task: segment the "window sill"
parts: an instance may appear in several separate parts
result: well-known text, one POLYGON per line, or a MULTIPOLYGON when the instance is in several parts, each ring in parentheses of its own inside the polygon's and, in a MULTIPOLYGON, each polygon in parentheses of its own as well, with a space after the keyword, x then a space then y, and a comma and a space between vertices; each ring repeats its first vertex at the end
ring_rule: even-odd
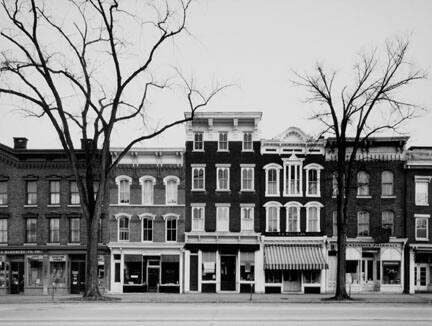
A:
POLYGON ((370 199, 373 197, 369 195, 357 195, 356 198, 359 199, 370 199))
POLYGON ((284 193, 284 195, 282 196, 287 197, 303 197, 303 194, 299 193, 301 194, 290 194, 284 193))
POLYGON ((38 207, 38 205, 28 204, 27 204, 23 206, 25 207, 23 208, 34 208, 38 207))
POLYGON ((36 242, 33 242, 29 243, 24 243, 24 246, 35 246, 38 244, 36 242))
POLYGON ((129 203, 117 203, 117 205, 122 206, 128 206, 131 204, 129 203))
POLYGON ((415 238, 415 241, 429 241, 429 239, 427 238, 415 238))
POLYGON ((390 195, 386 196, 382 195, 381 198, 384 199, 396 199, 396 196, 394 195, 390 195))
POLYGON ((59 204, 48 204, 47 207, 52 208, 59 208, 62 206, 59 204))
POLYGON ((3 247, 8 246, 8 243, 6 242, 1 242, 0 245, 0 247, 3 247))
POLYGON ((221 192, 229 192, 232 190, 228 189, 217 189, 214 191, 221 192))
POLYGON ((142 243, 144 243, 148 244, 153 243, 153 240, 149 241, 151 240, 141 240, 142 243))
POLYGON ((81 204, 68 204, 67 207, 81 207, 81 204))
POLYGON ((242 149, 242 152, 247 152, 252 153, 255 151, 252 149, 242 149))
POLYGON ((203 189, 191 189, 192 192, 204 192, 207 190, 203 189))
POLYGON ((74 246, 79 245, 82 243, 78 242, 68 242, 67 245, 70 246, 74 246))
POLYGON ((0 208, 7 208, 9 206, 7 205, 0 205, 0 208))
POLYGON ((415 206, 421 206, 425 207, 429 206, 429 203, 416 203, 415 206))
POLYGON ((255 189, 241 189, 240 192, 247 192, 252 193, 250 192, 255 192, 255 189))
POLYGON ((57 246, 61 244, 58 242, 49 242, 45 245, 52 246, 57 246))
POLYGON ((280 197, 280 196, 279 192, 278 194, 267 194, 266 192, 265 197, 280 197))
POLYGON ((321 194, 310 194, 306 193, 306 197, 315 197, 313 198, 321 197, 321 194))
POLYGON ((194 149, 191 151, 196 152, 204 152, 204 149, 194 149))
POLYGON ((221 150, 223 149, 218 149, 217 152, 222 152, 229 153, 230 152, 229 149, 225 149, 221 150))
POLYGON ((166 243, 174 244, 178 242, 176 241, 168 241, 167 239, 166 243))
POLYGON ((359 239, 368 240, 372 240, 372 237, 370 236, 358 236, 355 238, 359 239))

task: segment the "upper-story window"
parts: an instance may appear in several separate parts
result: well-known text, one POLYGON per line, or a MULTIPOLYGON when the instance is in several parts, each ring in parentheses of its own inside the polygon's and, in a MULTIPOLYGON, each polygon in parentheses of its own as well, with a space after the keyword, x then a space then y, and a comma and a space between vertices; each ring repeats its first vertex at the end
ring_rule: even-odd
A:
POLYGON ((117 217, 118 225, 118 240, 121 241, 129 241, 130 237, 130 221, 131 215, 125 214, 120 214, 115 217, 117 217))
POLYGON ((60 241, 60 230, 59 226, 60 220, 59 218, 50 218, 49 221, 49 242, 54 243, 59 243, 60 241))
POLYGON ((177 204, 178 200, 178 186, 180 182, 179 178, 175 176, 168 176, 163 179, 164 186, 165 184, 166 194, 166 204, 168 205, 173 204, 177 204))
POLYGON ((288 160, 284 162, 284 196, 302 196, 302 161, 294 161, 288 160))
POLYGON ((305 166, 304 168, 306 171, 306 196, 317 197, 321 196, 320 191, 320 172, 323 168, 322 166, 318 164, 313 163, 305 166))
POLYGON ((117 176, 115 180, 118 187, 118 203, 121 204, 129 204, 130 202, 130 187, 132 182, 132 178, 128 176, 124 175, 120 175, 122 176, 117 176))
POLYGON ((195 134, 194 132, 193 149, 195 151, 202 151, 204 150, 203 133, 201 132, 196 132, 195 134))
POLYGON ((142 176, 139 180, 140 184, 142 188, 142 204, 145 205, 153 205, 154 201, 154 186, 156 183, 156 179, 152 176, 142 176))
POLYGON ((1 219, 0 220, 0 243, 7 243, 8 241, 8 219, 4 218, 3 218, 1 219))
POLYGON ((60 203, 60 181, 58 180, 53 180, 49 181, 49 204, 52 205, 59 205, 60 203))
POLYGON ((332 214, 332 233, 333 237, 336 237, 337 235, 337 211, 333 211, 332 214))
POLYGON ((241 210, 241 231, 254 231, 254 204, 240 204, 241 210))
POLYGON ((307 202, 309 203, 305 204, 306 210, 306 232, 320 232, 320 210, 323 206, 321 203, 317 202, 307 202))
POLYGON ((155 215, 147 213, 140 215, 140 217, 142 225, 142 241, 146 241, 150 242, 153 241, 153 222, 155 218, 155 215))
POLYGON ((174 215, 168 214, 170 215, 165 215, 164 217, 166 225, 166 241, 169 242, 176 242, 177 240, 177 225, 178 215, 174 215))
POLYGON ((229 150, 228 143, 228 133, 226 132, 219 132, 218 149, 218 151, 227 151, 229 150))
POLYGON ((250 132, 245 132, 244 134, 243 132, 243 137, 242 150, 245 151, 253 151, 252 133, 250 132))
POLYGON ((300 209, 302 205, 300 203, 296 202, 287 202, 289 203, 285 204, 286 210, 286 220, 287 218, 286 225, 286 231, 289 232, 300 232, 300 209))
POLYGON ((205 219, 205 205, 203 204, 191 204, 192 218, 192 231, 204 231, 205 219))
POLYGON ((229 204, 216 204, 216 220, 217 218, 216 225, 216 230, 220 232, 228 232, 229 230, 229 204))
POLYGON ((428 200, 428 196, 429 180, 431 179, 427 178, 429 177, 423 178, 416 176, 415 179, 415 204, 419 206, 425 206, 429 205, 428 200))
POLYGON ((279 187, 280 181, 280 171, 282 168, 280 165, 273 163, 264 166, 263 168, 265 171, 266 188, 265 189, 265 196, 279 196, 280 194, 279 189, 281 188, 279 187))
POLYGON ((418 240, 429 240, 428 221, 431 215, 427 214, 415 214, 415 239, 418 240))
POLYGON ((359 211, 357 215, 357 235, 360 237, 369 236, 370 234, 370 230, 369 226, 370 226, 369 212, 365 211, 359 211))
POLYGON ((241 164, 241 191, 253 191, 254 189, 254 170, 255 164, 241 164))
POLYGON ((37 218, 27 218, 26 221, 26 243, 36 243, 37 237, 37 218))
POLYGON ((7 205, 8 203, 8 182, 6 181, 0 181, 0 206, 3 205, 7 205))
POLYGON ((387 210, 382 212, 382 228, 388 230, 388 231, 391 237, 392 236, 394 235, 394 212, 392 211, 387 210))
POLYGON ((368 173, 364 171, 359 171, 357 174, 357 196, 369 196, 370 194, 369 187, 370 181, 370 177, 368 173))
POLYGON ((196 164, 198 165, 193 164, 192 166, 191 164, 192 170, 192 190, 195 191, 205 191, 205 164, 196 164))
POLYGON ((335 172, 333 173, 332 174, 332 196, 335 197, 338 195, 339 190, 338 190, 337 173, 335 172))
POLYGON ((226 191, 230 190, 230 165, 228 164, 216 164, 216 173, 217 177, 216 184, 216 191, 226 191))
POLYGON ((70 204, 73 205, 79 205, 80 203, 80 197, 78 189, 77 182, 75 181, 71 181, 70 184, 70 204))
MULTIPOLYGON (((80 224, 81 220, 79 217, 69 218, 69 238, 71 243, 79 243, 80 241, 80 224)), ((101 219, 98 220, 101 221, 101 219)))
POLYGON ((278 202, 267 202, 264 206, 266 209, 266 232, 279 232, 280 228, 280 210, 281 204, 278 202))
POLYGON ((382 186, 382 196, 393 196, 394 194, 394 176, 393 172, 389 171, 383 171, 382 174, 381 178, 382 186))
POLYGON ((37 203, 37 182, 35 181, 26 181, 26 205, 36 205, 37 203))

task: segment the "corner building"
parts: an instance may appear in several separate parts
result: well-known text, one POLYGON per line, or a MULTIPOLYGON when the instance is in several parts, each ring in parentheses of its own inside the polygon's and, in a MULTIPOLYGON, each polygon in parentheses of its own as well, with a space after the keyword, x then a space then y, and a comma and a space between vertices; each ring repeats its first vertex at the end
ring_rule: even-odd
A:
MULTIPOLYGON (((262 247, 260 243, 260 213, 258 192, 260 188, 260 147, 258 127, 261 119, 261 112, 201 112, 195 114, 193 121, 187 123, 186 128, 185 178, 186 198, 185 251, 185 292, 263 292, 263 270, 262 247)), ((186 118, 191 115, 185 113, 186 118)))

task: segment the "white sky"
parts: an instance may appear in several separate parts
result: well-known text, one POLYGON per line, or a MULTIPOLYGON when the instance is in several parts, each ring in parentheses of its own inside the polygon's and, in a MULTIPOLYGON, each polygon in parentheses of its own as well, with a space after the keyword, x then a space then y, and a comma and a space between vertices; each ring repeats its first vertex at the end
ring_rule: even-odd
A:
MULTIPOLYGON (((310 134, 317 134, 321 125, 308 119, 315 105, 303 103, 307 95, 303 89, 291 86, 292 69, 301 72, 311 72, 317 60, 345 75, 349 73, 358 53, 383 44, 385 40, 398 36, 411 35, 411 47, 409 60, 432 74, 432 0, 377 0, 361 1, 333 0, 320 1, 290 0, 271 1, 249 0, 199 0, 192 5, 189 17, 189 29, 193 36, 183 35, 173 43, 167 44, 158 55, 157 65, 167 64, 179 67, 184 71, 194 76, 204 85, 209 85, 215 80, 236 85, 218 96, 205 110, 212 111, 263 111, 261 126, 263 137, 273 137, 294 124, 310 134)), ((0 96, 0 107, 2 114, 0 121, 0 142, 11 146, 13 136, 23 136, 29 138, 29 148, 51 148, 60 146, 56 135, 48 123, 38 120, 26 118, 14 110, 0 96)), ((430 109, 422 118, 411 121, 405 130, 411 137, 410 145, 432 145, 430 126, 432 122, 432 79, 417 83, 403 95, 411 101, 430 109)), ((155 96, 152 101, 155 108, 151 112, 152 123, 182 116, 186 108, 174 98, 155 96)), ((184 146, 184 127, 181 126, 150 142, 142 143, 141 146, 184 146)), ((113 138, 113 146, 123 146, 128 139, 142 130, 139 126, 133 125, 117 130, 113 138)), ((8 48, 3 38, 0 44, 1 49, 8 48)))

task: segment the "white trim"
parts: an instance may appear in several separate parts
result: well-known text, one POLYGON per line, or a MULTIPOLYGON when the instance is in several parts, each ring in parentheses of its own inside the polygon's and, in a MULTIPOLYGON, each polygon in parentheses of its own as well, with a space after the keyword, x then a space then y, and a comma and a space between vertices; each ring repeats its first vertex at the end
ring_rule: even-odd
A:
POLYGON ((130 176, 124 175, 120 175, 115 178, 115 181, 118 187, 120 183, 120 181, 125 180, 126 180, 130 183, 132 183, 132 178, 130 176))
POLYGON ((230 168, 231 166, 231 164, 229 163, 216 163, 215 166, 217 168, 230 168))
POLYGON ((294 153, 288 158, 283 158, 283 196, 286 197, 303 197, 303 168, 302 170, 303 164, 303 159, 298 158, 294 153), (291 178, 291 166, 298 167, 298 171, 299 175, 297 176, 299 179, 299 193, 293 193, 290 182, 288 182, 288 187, 287 186, 287 176, 289 181, 291 178), (287 169, 288 171, 288 177, 287 174, 287 169))
POLYGON ((284 205, 286 209, 286 226, 285 231, 288 232, 300 232, 301 207, 303 207, 304 206, 300 203, 296 201, 290 201, 284 205), (297 221, 296 230, 294 231, 290 231, 288 230, 289 222, 288 224, 289 216, 289 208, 291 208, 292 207, 297 209, 297 221))
POLYGON ((156 183, 156 178, 150 175, 145 175, 139 178, 139 183, 141 186, 141 202, 143 205, 150 204, 144 202, 144 186, 146 181, 151 181, 153 186, 152 189, 151 200, 151 204, 155 203, 154 202, 154 187, 156 183))
POLYGON ((280 195, 280 170, 284 168, 278 164, 274 163, 268 163, 270 164, 266 164, 263 168, 265 171, 265 196, 268 197, 279 197, 280 195), (269 171, 272 170, 276 170, 276 183, 277 187, 276 190, 277 190, 276 194, 269 194, 268 189, 268 185, 269 171))
POLYGON ((325 168, 321 165, 316 163, 310 163, 306 165, 302 168, 306 170, 313 169, 322 170, 325 168))
POLYGON ((161 216, 163 217, 165 224, 165 242, 170 243, 176 243, 178 239, 178 221, 180 217, 180 215, 173 213, 168 213, 161 216), (168 231, 168 227, 167 223, 169 219, 173 219, 176 221, 175 226, 176 233, 176 237, 175 241, 169 240, 171 241, 168 241, 167 236, 168 231))
POLYGON ((168 205, 176 205, 178 202, 178 187, 180 183, 180 178, 174 175, 170 175, 163 178, 163 183, 165 187, 165 204, 168 205), (176 195, 175 202, 171 203, 168 202, 168 182, 170 181, 173 180, 176 184, 176 195))
POLYGON ((130 224, 132 217, 132 215, 131 214, 123 213, 118 213, 114 215, 114 216, 117 222, 117 241, 120 242, 129 242, 130 240, 130 224), (120 240, 120 225, 119 225, 121 216, 122 217, 124 217, 128 219, 128 239, 126 240, 120 240))
POLYGON ((230 191, 230 164, 215 164, 216 168, 216 190, 214 191, 230 191), (228 173, 227 174, 227 188, 225 189, 219 188, 219 170, 221 170, 222 169, 227 169, 228 173))
POLYGON ((191 191, 205 191, 206 182, 206 168, 205 164, 197 164, 195 165, 191 165, 191 191), (203 187, 201 188, 195 188, 194 185, 194 170, 199 170, 202 169, 203 171, 203 187))
POLYGON ((280 207, 282 207, 282 204, 278 202, 274 201, 271 201, 266 203, 262 206, 266 208, 266 232, 280 232, 280 207), (276 231, 269 231, 269 209, 271 208, 277 208, 277 226, 276 231))
POLYGON ((303 167, 304 171, 305 169, 306 179, 306 197, 321 197, 321 191, 320 187, 321 183, 320 175, 321 171, 324 168, 320 165, 315 163, 311 163, 303 167), (315 194, 310 194, 309 191, 309 171, 311 170, 315 170, 317 174, 317 193, 315 194))
POLYGON ((428 214, 414 214, 415 222, 415 240, 418 241, 429 241, 429 221, 430 215, 428 214), (417 237, 417 220, 419 219, 425 219, 426 221, 426 237, 417 237))
POLYGON ((115 178, 115 182, 117 185, 118 198, 117 203, 120 205, 129 205, 130 203, 130 187, 132 183, 132 179, 130 176, 124 175, 120 175, 115 178), (121 203, 120 198, 121 191, 120 189, 121 181, 127 181, 127 190, 129 194, 129 202, 127 203, 121 203))
POLYGON ((240 176, 241 186, 240 192, 251 192, 255 191, 255 175, 254 177, 255 171, 255 164, 251 164, 245 165, 247 164, 241 164, 240 176), (246 189, 244 188, 243 173, 244 170, 252 170, 252 188, 250 189, 246 189))
POLYGON ((321 232, 321 228, 320 221, 321 221, 320 216, 320 211, 322 207, 324 207, 325 206, 321 203, 316 201, 311 201, 307 203, 303 206, 306 208, 306 232, 321 232), (309 230, 309 217, 310 219, 309 213, 309 209, 311 208, 316 208, 317 210, 317 230, 313 231, 309 230))

